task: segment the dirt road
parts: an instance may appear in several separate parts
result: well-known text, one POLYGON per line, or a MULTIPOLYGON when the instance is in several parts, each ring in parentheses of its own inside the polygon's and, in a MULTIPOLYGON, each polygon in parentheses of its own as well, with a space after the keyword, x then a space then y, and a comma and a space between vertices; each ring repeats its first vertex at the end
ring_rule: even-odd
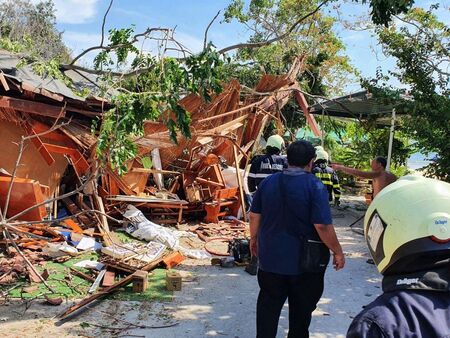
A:
MULTIPOLYGON (((73 320, 61 326, 55 326, 52 317, 62 310, 61 306, 56 308, 40 305, 37 301, 24 313, 24 303, 13 303, 8 306, 0 306, 0 325, 2 336, 11 337, 74 337, 78 336, 91 337, 157 337, 161 338, 178 337, 233 337, 246 338, 255 337, 255 307, 258 290, 256 278, 244 272, 243 267, 223 268, 208 265, 208 261, 187 260, 179 269, 183 271, 185 278, 182 291, 176 293, 173 302, 138 302, 104 301, 73 320), (130 323, 148 326, 144 328, 130 327, 130 323), (148 328, 152 326, 165 326, 173 324, 177 325, 163 328, 148 328), (93 322, 96 326, 86 325, 93 322)), ((327 269, 325 291, 317 309, 314 313, 310 330, 312 337, 344 337, 352 318, 369 302, 380 293, 381 279, 374 266, 366 263, 368 256, 363 237, 351 231, 347 226, 357 218, 358 213, 354 211, 334 211, 334 221, 339 238, 347 255, 347 264, 344 270, 337 272, 327 269)), ((288 329, 288 308, 286 303, 282 312, 277 337, 285 337, 288 329)))

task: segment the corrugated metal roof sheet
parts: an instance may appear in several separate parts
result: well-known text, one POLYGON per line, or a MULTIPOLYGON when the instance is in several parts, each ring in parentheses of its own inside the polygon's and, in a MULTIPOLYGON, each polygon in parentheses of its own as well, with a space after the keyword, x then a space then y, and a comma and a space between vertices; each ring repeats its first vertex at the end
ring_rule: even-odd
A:
POLYGON ((322 114, 322 111, 331 116, 363 119, 370 116, 379 117, 385 117, 392 114, 393 104, 384 104, 373 98, 372 94, 367 91, 363 91, 355 93, 333 99, 327 100, 316 104, 310 107, 310 113, 315 114, 322 114))
POLYGON ((80 101, 85 101, 85 99, 76 95, 76 94, 61 81, 48 77, 41 77, 34 72, 31 66, 25 65, 18 67, 17 66, 21 61, 20 57, 17 55, 4 50, 0 50, 0 68, 6 78, 7 77, 13 79, 22 84, 26 84, 28 90, 44 95, 46 91, 54 94, 61 95, 65 97, 80 101))

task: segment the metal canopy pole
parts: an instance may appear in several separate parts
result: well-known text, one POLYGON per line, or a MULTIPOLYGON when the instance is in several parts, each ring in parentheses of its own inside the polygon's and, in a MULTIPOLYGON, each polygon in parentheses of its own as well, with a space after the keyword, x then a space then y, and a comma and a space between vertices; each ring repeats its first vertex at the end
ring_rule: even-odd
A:
POLYGON ((389 171, 391 162, 392 152, 393 141, 395 129, 395 119, 396 117, 395 108, 393 108, 392 111, 391 123, 389 140, 388 149, 388 154, 386 170, 389 171))
POLYGON ((322 109, 322 119, 321 123, 322 121, 321 140, 321 146, 324 147, 324 109, 322 109))

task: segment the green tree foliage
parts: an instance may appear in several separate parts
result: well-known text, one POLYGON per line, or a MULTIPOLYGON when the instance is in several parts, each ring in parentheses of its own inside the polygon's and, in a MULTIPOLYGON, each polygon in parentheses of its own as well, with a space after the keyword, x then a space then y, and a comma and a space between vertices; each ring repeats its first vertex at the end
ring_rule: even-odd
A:
POLYGON ((189 93, 198 93, 205 101, 209 101, 212 93, 219 93, 222 89, 221 85, 223 61, 211 43, 201 52, 182 60, 166 57, 159 59, 151 55, 139 52, 132 42, 134 28, 110 30, 110 46, 120 46, 119 48, 102 50, 97 56, 94 61, 96 68, 105 72, 111 86, 121 93, 114 96, 112 100, 114 107, 104 114, 101 125, 97 149, 97 153, 100 158, 106 161, 121 174, 126 172, 125 162, 137 156, 137 149, 132 138, 143 135, 144 129, 144 121, 162 119, 168 127, 172 140, 176 143, 178 131, 185 137, 190 137, 190 113, 177 103, 183 96, 189 93), (108 72, 123 65, 130 56, 133 60, 129 74, 138 74, 119 79, 108 76, 108 72))
MULTIPOLYGON (((334 19, 323 15, 317 8, 324 3, 314 0, 252 0, 247 10, 242 0, 232 0, 225 14, 225 21, 236 19, 253 31, 249 42, 263 42, 280 36, 284 37, 260 48, 240 48, 226 64, 211 43, 199 54, 179 59, 162 56, 158 58, 141 52, 134 46, 137 41, 133 28, 110 30, 108 43, 88 50, 101 50, 95 59, 95 73, 104 75, 104 92, 116 92, 112 98, 108 96, 114 108, 106 112, 101 120, 94 124, 94 132, 99 133, 98 156, 122 173, 126 170, 124 163, 136 155, 136 148, 133 138, 142 135, 144 121, 162 119, 167 125, 174 142, 179 134, 190 137, 190 114, 178 105, 178 100, 188 93, 198 93, 206 100, 210 100, 211 94, 221 92, 221 81, 235 76, 245 85, 252 87, 263 73, 277 74, 286 73, 295 57, 307 53, 306 70, 298 79, 305 90, 318 94, 330 94, 329 87, 340 88, 347 75, 353 71, 344 52, 344 45, 333 33, 334 19), (126 62, 132 59, 130 73, 118 75, 118 70, 130 67, 126 62), (299 25, 291 25, 299 20, 299 25)), ((60 32, 56 29, 53 3, 49 0, 34 5, 28 0, 8 0, 0 3, 0 47, 16 52, 26 52, 37 73, 67 80, 60 71, 71 65, 69 52, 62 42, 60 32)), ((393 15, 404 10, 411 0, 370 0, 375 14, 384 25, 393 15)), ((286 109, 286 122, 298 123, 302 116, 292 106, 286 109)))
MULTIPOLYGON (((292 32, 281 39, 268 45, 259 48, 245 47, 238 50, 231 64, 231 74, 236 77, 244 84, 248 86, 254 86, 262 74, 279 74, 286 73, 290 68, 294 59, 299 55, 307 54, 306 70, 299 78, 307 91, 318 94, 327 94, 327 87, 343 88, 344 79, 352 70, 344 53, 344 44, 336 36, 333 31, 334 18, 323 15, 318 11, 301 22, 292 32)), ((251 34, 248 42, 253 43, 266 41, 272 38, 280 36, 291 29, 292 25, 315 10, 321 2, 317 1, 297 0, 251 0, 247 10, 242 0, 233 0, 226 10, 224 17, 227 22, 235 19, 247 26, 251 34)))
MULTIPOLYGON (((323 96, 341 94, 348 79, 354 72, 345 53, 345 47, 343 43, 335 34, 333 30, 335 19, 318 11, 308 17, 308 14, 315 11, 321 2, 316 0, 251 0, 247 9, 242 0, 234 0, 225 11, 225 21, 237 20, 248 27, 251 34, 248 43, 263 42, 280 36, 292 29, 294 23, 304 18, 290 33, 279 40, 268 45, 259 48, 245 47, 239 49, 227 67, 228 75, 237 78, 243 84, 249 87, 254 87, 263 74, 284 74, 288 72, 295 58, 301 55, 306 55, 305 64, 305 71, 300 74, 297 79, 302 89, 309 93, 323 96)), ((291 101, 285 105, 281 111, 285 127, 292 132, 305 124, 305 119, 297 103, 291 101)), ((269 125, 266 134, 271 134, 276 125, 269 125)), ((311 104, 315 102, 307 97, 311 104)))
POLYGON ((54 14, 55 11, 53 2, 49 0, 39 2, 35 5, 28 0, 7 0, 0 2, 0 48, 15 52, 23 52, 33 58, 45 61, 67 62, 70 58, 70 52, 64 44, 62 40, 62 33, 56 29, 56 18, 54 14))
POLYGON ((396 104, 396 109, 400 112, 409 113, 408 117, 404 121, 404 127, 409 136, 416 141, 415 146, 418 151, 426 154, 432 152, 437 152, 437 159, 425 169, 427 174, 450 182, 450 143, 448 139, 450 134, 450 88, 448 68, 450 64, 450 27, 439 21, 433 11, 437 10, 438 6, 432 6, 429 12, 419 8, 412 9, 401 19, 404 24, 399 27, 381 28, 377 32, 385 52, 396 59, 398 70, 391 72, 387 75, 379 74, 378 78, 372 81, 365 81, 364 85, 382 100, 396 104), (408 87, 410 99, 405 99, 403 91, 397 90, 385 84, 392 76, 408 87))
MULTIPOLYGON (((324 147, 330 154, 333 162, 340 163, 352 167, 363 169, 370 169, 370 163, 373 158, 377 156, 387 156, 390 126, 386 125, 381 125, 374 120, 354 121, 350 121, 346 119, 333 119, 328 116, 318 116, 317 121, 327 132, 324 139, 324 147)), ((405 174, 407 161, 412 151, 410 146, 409 138, 403 131, 399 130, 394 135, 390 170, 395 173, 401 175, 405 174)))
MULTIPOLYGON (((414 0, 361 0, 361 3, 369 3, 371 8, 371 12, 372 22, 378 25, 383 25, 388 28, 388 26, 394 16, 408 11, 414 3, 414 0)), ((358 0, 354 0, 352 1, 359 2, 358 0)))
POLYGON ((86 93, 78 92, 74 87, 70 79, 63 74, 60 70, 60 64, 70 61, 70 52, 62 40, 62 33, 57 30, 56 25, 55 9, 52 1, 42 1, 34 4, 27 0, 20 0, 16 1, 8 0, 0 3, 0 48, 16 53, 22 53, 25 57, 18 67, 29 64, 37 74, 43 77, 48 77, 60 80, 75 91, 78 95, 82 96, 86 93))
MULTIPOLYGON (((335 157, 337 161, 352 166, 367 169, 370 162, 375 156, 387 156, 388 143, 389 139, 389 127, 385 126, 376 126, 368 122, 346 122, 343 147, 336 148, 336 152, 335 157)), ((408 158, 411 152, 409 145, 408 139, 402 132, 398 131, 394 137, 393 144, 392 163, 394 167, 405 166, 408 158)))

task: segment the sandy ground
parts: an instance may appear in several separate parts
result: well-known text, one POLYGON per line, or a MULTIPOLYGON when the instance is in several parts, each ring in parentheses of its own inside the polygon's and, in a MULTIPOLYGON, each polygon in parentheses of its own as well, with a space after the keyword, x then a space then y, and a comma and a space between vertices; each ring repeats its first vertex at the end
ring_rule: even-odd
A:
MULTIPOLYGON (((258 290, 256 277, 248 274, 241 267, 223 268, 209 265, 209 261, 187 260, 176 269, 181 270, 184 277, 183 290, 175 293, 173 301, 169 302, 144 301, 140 302, 102 301, 75 318, 61 325, 56 325, 53 317, 67 307, 67 302, 58 307, 47 306, 37 300, 29 304, 7 301, 0 305, 0 326, 3 337, 159 337, 163 338, 176 337, 255 337, 255 307, 258 290), (147 327, 142 328, 130 327, 130 323, 147 327), (151 327, 174 325, 162 328, 151 327)), ((362 236, 350 230, 348 226, 364 212, 352 209, 343 211, 333 210, 336 231, 346 253, 347 261, 345 269, 339 272, 329 269, 326 274, 325 291, 314 313, 310 329, 311 337, 344 337, 352 318, 368 303, 381 293, 380 285, 381 279, 374 266, 366 263, 368 253, 362 236)), ((286 337, 288 328, 288 308, 287 303, 282 310, 277 337, 286 337)), ((347 202, 353 205, 361 201, 356 198, 347 198, 347 202)))

